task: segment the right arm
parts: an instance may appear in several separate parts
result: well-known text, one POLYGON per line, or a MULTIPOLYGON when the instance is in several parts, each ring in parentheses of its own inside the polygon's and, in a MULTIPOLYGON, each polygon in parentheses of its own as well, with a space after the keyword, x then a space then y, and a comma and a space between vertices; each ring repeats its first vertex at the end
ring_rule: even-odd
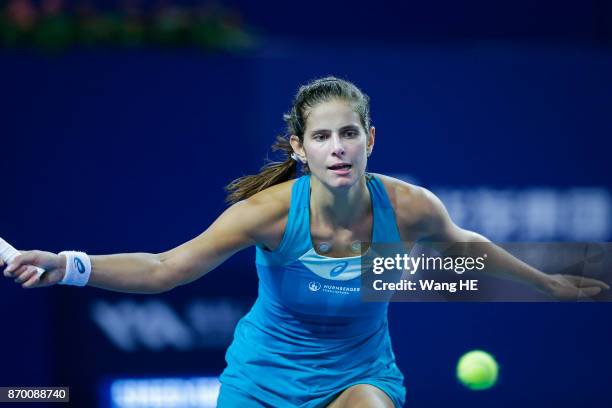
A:
MULTIPOLYGON (((193 239, 173 249, 159 254, 143 253, 133 253, 91 256, 92 270, 88 285, 109 290, 132 293, 160 293, 196 280, 218 266, 232 255, 242 249, 258 243, 266 244, 276 241, 282 232, 287 213, 284 205, 277 200, 263 199, 260 194, 235 204, 222 213, 208 229, 193 239)), ((40 251, 25 251, 12 262, 4 271, 5 276, 13 278, 25 288, 32 288, 52 285, 60 281, 64 275, 66 256, 40 251), (31 265, 39 266, 47 270, 40 281, 31 265)))

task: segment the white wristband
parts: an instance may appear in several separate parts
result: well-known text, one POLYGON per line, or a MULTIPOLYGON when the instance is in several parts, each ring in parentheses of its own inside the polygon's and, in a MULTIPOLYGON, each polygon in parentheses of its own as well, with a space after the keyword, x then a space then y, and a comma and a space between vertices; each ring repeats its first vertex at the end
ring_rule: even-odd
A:
POLYGON ((81 286, 85 286, 89 279, 92 270, 91 261, 88 255, 84 252, 70 251, 64 251, 59 253, 62 255, 66 255, 66 260, 65 275, 59 284, 81 286))

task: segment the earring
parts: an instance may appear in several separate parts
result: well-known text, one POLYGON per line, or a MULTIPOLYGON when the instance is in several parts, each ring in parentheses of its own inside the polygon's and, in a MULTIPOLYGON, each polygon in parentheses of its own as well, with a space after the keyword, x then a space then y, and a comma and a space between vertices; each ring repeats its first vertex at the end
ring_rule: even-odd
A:
POLYGON ((301 161, 304 164, 306 164, 307 160, 306 158, 302 158, 299 156, 298 156, 295 152, 291 154, 290 157, 297 162, 301 161))

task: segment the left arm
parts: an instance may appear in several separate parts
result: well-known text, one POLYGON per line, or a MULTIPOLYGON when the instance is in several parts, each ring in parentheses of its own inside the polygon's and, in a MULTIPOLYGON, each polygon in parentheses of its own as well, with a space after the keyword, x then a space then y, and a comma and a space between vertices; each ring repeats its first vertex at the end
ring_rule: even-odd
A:
POLYGON ((410 232, 406 235, 415 241, 428 242, 435 249, 443 254, 458 250, 462 253, 473 254, 477 246, 480 251, 484 248, 487 254, 487 270, 496 271, 494 275, 529 284, 539 290, 559 299, 566 300, 572 300, 594 296, 600 293, 602 289, 610 289, 607 284, 599 280, 573 275, 547 274, 525 263, 478 233, 460 228, 452 220, 442 202, 432 193, 424 188, 412 186, 396 189, 396 203, 410 204, 401 206, 397 211, 400 230, 409 228, 410 232), (403 192, 404 198, 399 197, 403 192))

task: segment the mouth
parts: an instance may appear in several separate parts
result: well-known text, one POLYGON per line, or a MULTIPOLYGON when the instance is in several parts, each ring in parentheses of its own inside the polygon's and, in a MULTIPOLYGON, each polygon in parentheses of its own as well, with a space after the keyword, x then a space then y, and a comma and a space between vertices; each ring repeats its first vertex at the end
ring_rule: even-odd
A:
POLYGON ((328 169, 332 171, 337 174, 347 174, 351 171, 352 165, 347 163, 338 163, 331 166, 328 166, 328 169))

